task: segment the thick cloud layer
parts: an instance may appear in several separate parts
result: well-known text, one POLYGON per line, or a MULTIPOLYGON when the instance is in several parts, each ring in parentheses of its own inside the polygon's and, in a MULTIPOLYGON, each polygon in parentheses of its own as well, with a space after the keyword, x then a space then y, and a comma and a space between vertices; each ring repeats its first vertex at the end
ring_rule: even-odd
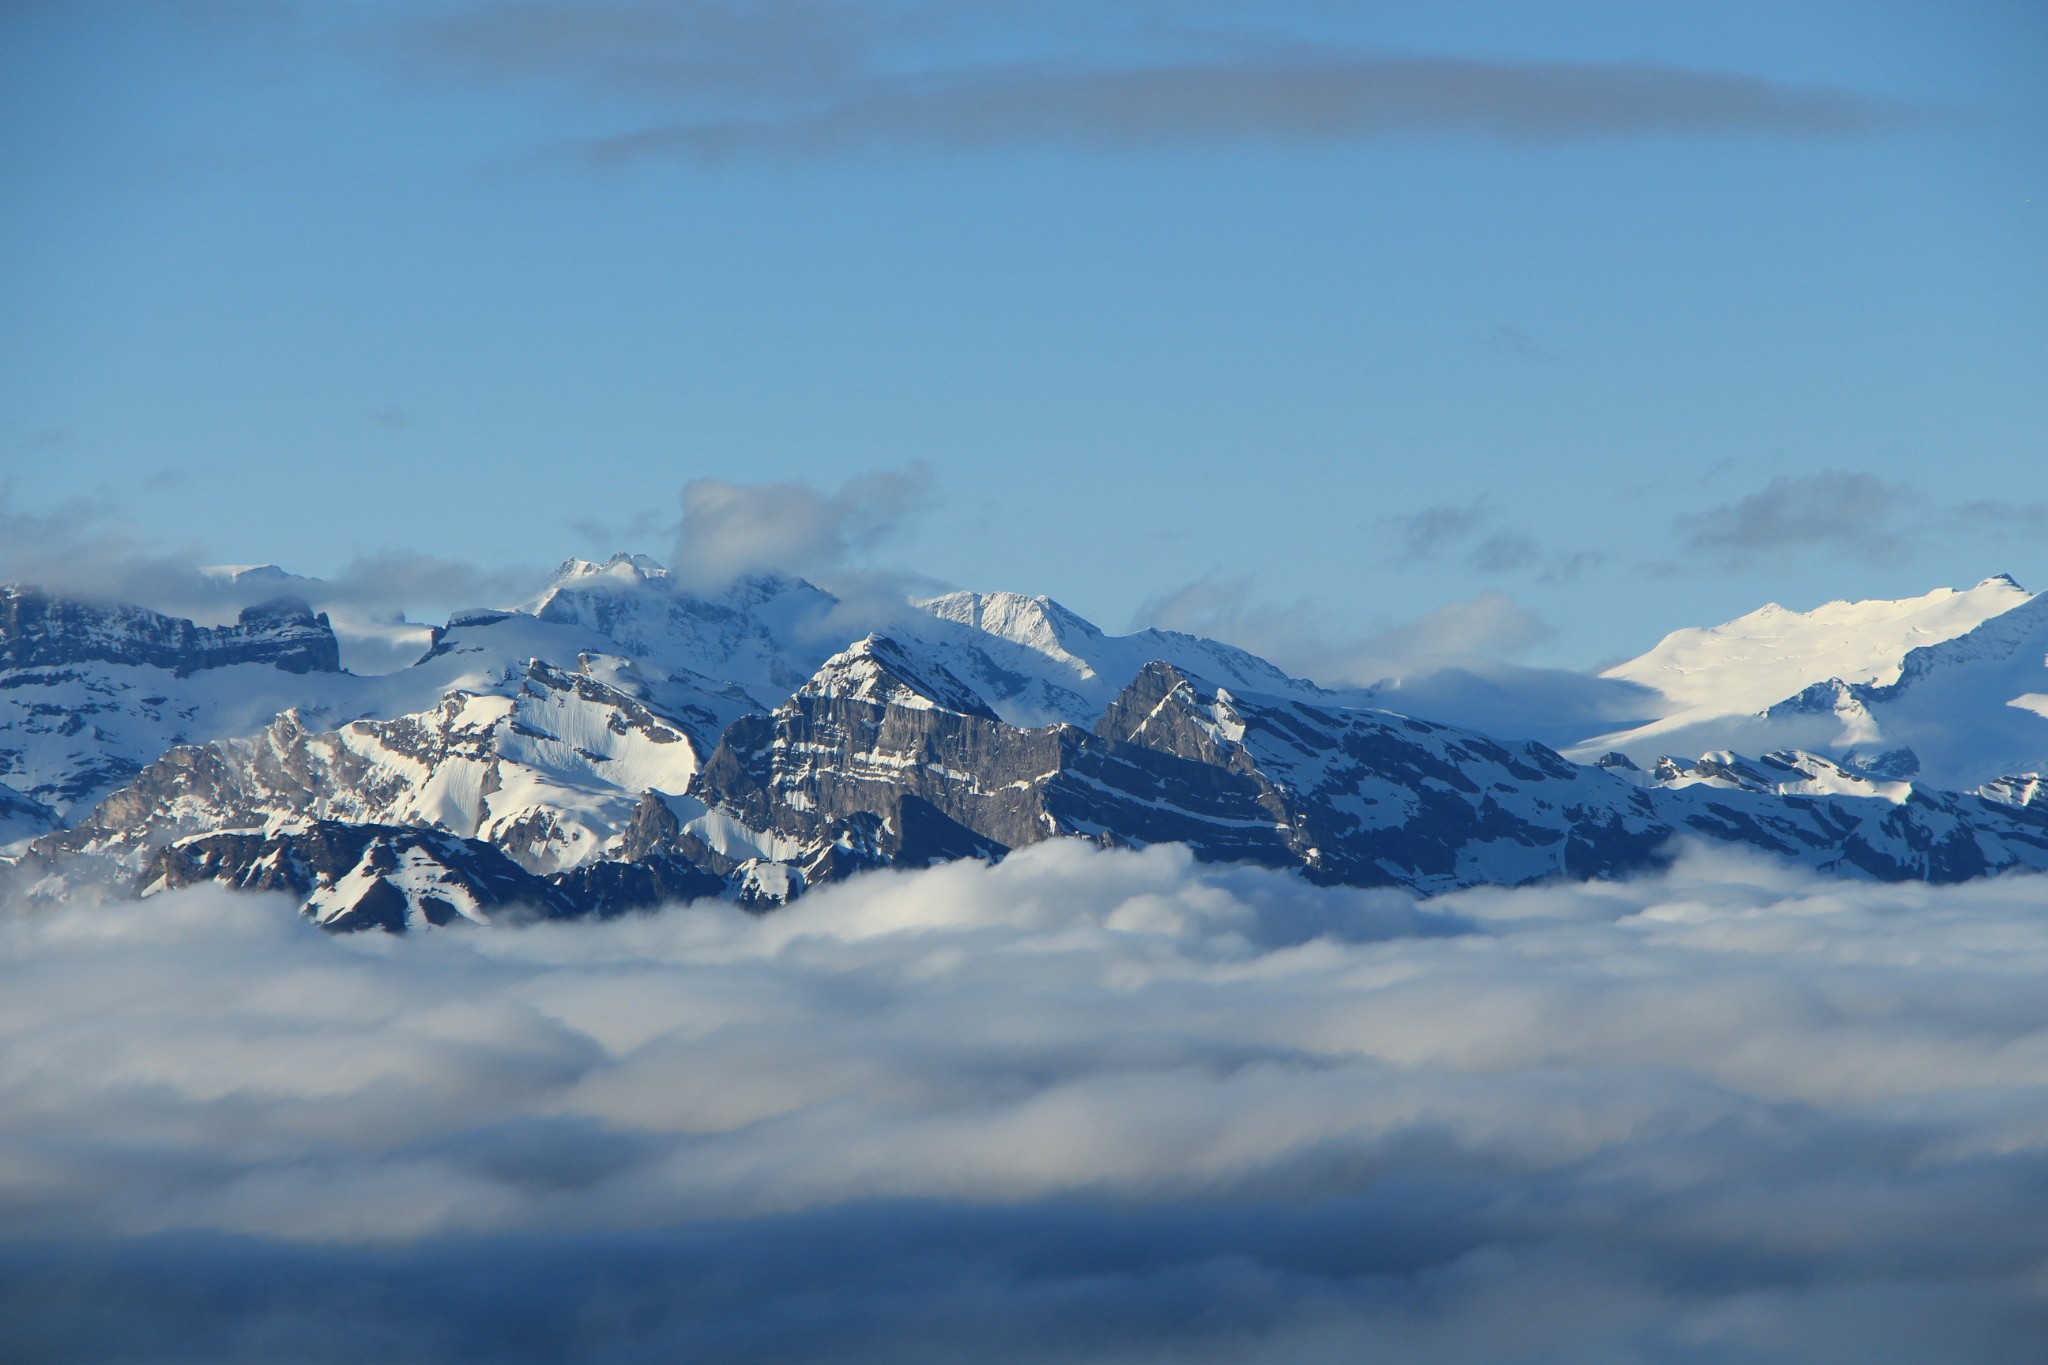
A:
POLYGON ((604 924, 327 939, 272 900, 205 891, 0 920, 0 1348, 6 1359, 1621 1361, 2024 1359, 2048 1334, 2048 881, 2020 877, 1947 888, 1855 886, 1706 852, 1640 884, 1476 891, 1429 902, 1191 864, 1177 849, 1108 853, 1055 842, 1004 862, 855 879, 761 920, 708 904, 604 924))

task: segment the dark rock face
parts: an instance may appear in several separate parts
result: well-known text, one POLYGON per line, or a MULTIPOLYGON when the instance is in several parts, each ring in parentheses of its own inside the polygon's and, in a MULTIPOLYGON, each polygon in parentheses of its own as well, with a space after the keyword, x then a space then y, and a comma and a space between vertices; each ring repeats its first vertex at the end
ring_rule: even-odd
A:
POLYGON ((144 872, 144 888, 173 888, 210 880, 238 889, 287 891, 307 902, 305 912, 331 931, 372 928, 402 933, 412 923, 447 925, 461 918, 488 920, 492 911, 518 910, 544 917, 564 917, 577 913, 575 903, 554 886, 525 872, 495 847, 431 829, 314 821, 300 828, 268 832, 225 832, 202 836, 158 849, 144 872))
POLYGON ((1257 809, 1269 819, 1289 856, 1313 880, 1361 885, 1396 884, 1432 891, 1482 880, 1516 883, 1553 875, 1610 876, 1653 864, 1670 831, 1645 793, 1596 769, 1577 767, 1538 743, 1502 743, 1476 734, 1388 713, 1338 710, 1278 699, 1238 698, 1160 665, 1149 665, 1105 718, 1102 731, 1240 773, 1258 788, 1257 809))
POLYGON ((247 663, 268 664, 290 673, 339 672, 339 647, 325 615, 315 615, 303 600, 285 597, 242 610, 237 625, 210 627, 136 607, 94 604, 55 598, 36 589, 0 587, 0 669, 39 668, 94 661, 161 668, 183 678, 199 670, 247 663))
POLYGON ((808 844, 832 841, 849 850, 863 846, 853 831, 864 817, 873 833, 870 853, 897 865, 923 865, 963 857, 990 857, 1046 838, 1077 835, 1107 842, 1146 843, 1185 839, 1207 856, 1284 864, 1289 858, 1257 810, 1258 788, 1242 775, 1169 752, 1111 740, 1064 724, 1026 730, 1003 723, 954 676, 933 665, 916 666, 893 641, 875 638, 840 656, 771 716, 745 718, 729 729, 692 790, 701 800, 732 811, 750 826, 808 844))
POLYGON ((1049 733, 1009 728, 966 686, 939 666, 918 663, 893 641, 873 637, 832 660, 773 715, 746 717, 732 724, 693 785, 691 794, 735 813, 748 827, 839 850, 832 865, 849 867, 877 860, 916 866, 963 856, 994 856, 1019 842, 992 832, 1024 819, 1030 800, 1020 788, 989 798, 984 786, 1019 781, 1049 733))
POLYGON ((1477 879, 1609 874, 1646 864, 1672 832, 1645 792, 1566 762, 1540 745, 1504 746, 1477 736, 1383 714, 1328 711, 1287 700, 1244 701, 1199 685, 1169 665, 1149 664, 1109 709, 1094 734, 1063 725, 1021 730, 958 703, 960 684, 949 676, 912 675, 886 641, 839 657, 781 709, 734 725, 700 775, 695 794, 758 827, 801 841, 816 840, 831 823, 867 814, 881 825, 880 852, 897 864, 989 855, 1051 837, 1082 836, 1108 843, 1184 842, 1204 859, 1299 867, 1315 880, 1444 888, 1477 879), (1473 857, 1489 860, 1484 878, 1473 857))
POLYGON ((548 882, 567 904, 570 914, 603 918, 665 904, 720 896, 727 890, 727 881, 678 854, 658 854, 634 861, 599 861, 551 878, 548 882))
POLYGON ((1827 869, 1887 879, 1957 880, 2012 866, 2048 867, 2048 825, 2032 807, 2013 812, 1976 797, 1918 794, 1900 805, 1878 796, 1784 796, 1776 785, 1812 776, 1784 759, 1703 761, 1675 777, 1714 779, 1718 785, 1662 787, 1630 781, 1634 768, 1578 767, 1539 743, 1511 743, 1390 713, 1338 710, 1285 699, 1233 696, 1159 662, 1145 667, 1090 733, 1065 725, 1020 730, 957 702, 958 680, 897 668, 898 652, 869 646, 841 656, 777 712, 736 723, 702 771, 693 793, 756 827, 809 843, 865 815, 881 829, 874 850, 895 865, 995 854, 1047 838, 1076 835, 1107 843, 1183 842, 1202 858, 1296 868, 1313 881, 1440 891, 1473 884, 1612 876, 1659 865, 1676 835, 1737 842, 1827 869))
POLYGON ((263 832, 221 832, 162 846, 151 855, 141 879, 143 890, 167 889, 211 881, 238 889, 284 891, 305 901, 305 913, 331 932, 376 929, 399 933, 423 923, 437 926, 507 919, 605 917, 660 904, 720 894, 726 883, 679 858, 656 854, 645 861, 597 863, 549 878, 532 875, 491 844, 429 828, 313 821, 299 827, 263 832))

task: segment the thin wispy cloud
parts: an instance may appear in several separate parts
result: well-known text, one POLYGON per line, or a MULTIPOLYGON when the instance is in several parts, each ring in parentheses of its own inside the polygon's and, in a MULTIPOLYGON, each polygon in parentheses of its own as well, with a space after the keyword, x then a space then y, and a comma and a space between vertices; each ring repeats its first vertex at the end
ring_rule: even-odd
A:
POLYGON ((1340 143, 1401 134, 1470 134, 1526 143, 1644 135, 1845 136, 1913 122, 1922 112, 1857 92, 1786 85, 1750 74, 1651 63, 1488 60, 1468 55, 1372 51, 1308 39, 1288 29, 1286 12, 1225 5, 1100 7, 838 3, 762 0, 757 3, 483 4, 389 30, 358 34, 357 45, 411 70, 492 82, 553 84, 644 115, 636 125, 580 144, 597 161, 817 154, 880 145, 966 150, 1027 143, 1134 148, 1240 141, 1340 143))
POLYGON ((743 118, 678 121, 592 141, 588 150, 600 161, 666 154, 706 160, 758 152, 821 152, 880 143, 971 150, 1013 142, 1139 147, 1241 140, 1344 142, 1399 133, 1474 133, 1516 140, 1543 141, 1660 133, 1750 133, 1826 135, 1869 131, 1894 120, 1867 102, 1837 93, 1785 89, 1757 79, 1669 67, 1494 63, 1442 58, 1363 58, 1247 65, 1163 66, 1111 71, 1055 70, 974 72, 875 82, 826 108, 743 118))
POLYGON ((1700 512, 1681 514, 1673 523, 1686 548, 1717 568, 1738 568, 1757 563, 1780 564, 1807 557, 1836 557, 1880 565, 1912 559, 1920 542, 1968 537, 1979 544, 2023 543, 2048 531, 2048 503, 1974 501, 1951 503, 1867 472, 1834 469, 1776 478, 1757 491, 1700 512))
POLYGON ((329 615, 341 645, 344 665, 359 672, 384 672, 412 663, 427 646, 429 622, 462 607, 506 605, 530 595, 545 573, 536 567, 482 566, 431 553, 392 549, 356 555, 337 572, 317 577, 270 565, 255 574, 236 574, 236 566, 214 564, 214 551, 202 542, 164 545, 110 506, 79 500, 47 510, 29 510, 0 486, 0 583, 16 583, 67 597, 135 605, 208 624, 233 621, 241 609, 280 596, 297 597, 329 615))
POLYGON ((1894 524, 1911 506, 1907 491, 1867 473, 1825 471, 1818 474, 1780 477, 1755 493, 1697 514, 1684 514, 1676 520, 1689 548, 1736 559, 1756 555, 1778 556, 1817 548, 1843 551, 1881 563, 1910 553, 1910 546, 1894 524))
POLYGON ((1435 504, 1390 520, 1401 541, 1401 552, 1394 562, 1401 564, 1449 559, 1486 575, 1524 573, 1546 583, 1566 582, 1604 563, 1608 557, 1597 551, 1559 551, 1548 548, 1534 533, 1503 525, 1490 499, 1483 495, 1468 502, 1435 504))
POLYGON ((1484 498, 1461 504, 1436 504, 1395 519, 1401 533, 1405 552, 1412 557, 1426 558, 1476 533, 1489 513, 1484 498))
POLYGON ((714 589, 744 574, 775 571, 814 576, 830 575, 902 529, 931 497, 932 475, 928 465, 914 464, 904 469, 877 471, 852 478, 831 493, 803 484, 774 482, 741 484, 714 479, 692 480, 683 487, 672 566, 679 580, 691 588, 714 589))
POLYGON ((1477 338, 1478 344, 1491 354, 1505 359, 1532 364, 1544 364, 1558 359, 1557 352, 1526 330, 1518 326, 1503 323, 1495 325, 1477 338))
POLYGON ((1235 643, 1324 686, 1356 688, 1366 705, 1565 747, 1595 734, 1637 724, 1655 713, 1655 696, 1643 687, 1568 669, 1534 666, 1517 661, 1555 637, 1552 624, 1539 612, 1502 591, 1488 590, 1358 634, 1333 631, 1330 610, 1305 600, 1282 604, 1259 594, 1252 579, 1208 577, 1147 601, 1132 624, 1178 630, 1235 643))
POLYGON ((1522 654, 1551 637, 1551 630, 1539 613, 1493 590, 1436 607, 1405 620, 1391 622, 1362 636, 1345 637, 1331 630, 1328 610, 1305 600, 1283 605, 1262 598, 1249 578, 1205 578, 1147 600, 1134 616, 1133 626, 1162 628, 1219 639, 1251 650, 1290 671, 1329 685, 1367 686, 1388 678, 1436 668, 1489 665, 1522 654))
POLYGON ((27 508, 0 486, 0 580, 90 599, 127 602, 208 621, 231 618, 240 607, 284 592, 303 597, 317 607, 333 604, 374 612, 398 612, 425 604, 472 606, 511 600, 532 588, 539 571, 525 568, 489 568, 435 554, 395 549, 357 555, 333 575, 314 579, 295 572, 237 582, 212 565, 214 550, 198 541, 166 546, 109 505, 78 500, 45 511, 27 508))

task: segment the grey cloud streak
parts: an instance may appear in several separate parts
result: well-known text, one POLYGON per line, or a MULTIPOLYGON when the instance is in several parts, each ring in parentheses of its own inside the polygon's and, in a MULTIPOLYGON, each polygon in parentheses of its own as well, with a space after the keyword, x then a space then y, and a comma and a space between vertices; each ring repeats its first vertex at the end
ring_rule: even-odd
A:
POLYGON ((1390 561, 1396 564, 1454 556, 1484 575, 1527 571, 1545 583, 1565 582, 1607 562, 1607 555, 1593 551, 1551 551, 1533 534, 1514 528, 1496 528, 1497 515, 1490 498, 1483 495, 1464 503, 1431 505, 1416 512, 1389 519, 1400 532, 1404 551, 1390 561))
POLYGON ((1307 56, 1296 60, 1164 65, 1109 70, 1041 69, 964 72, 876 82, 816 109, 681 120, 592 141, 587 150, 600 161, 667 154, 706 160, 755 152, 813 152, 881 142, 968 150, 1020 141, 1138 147, 1250 139, 1336 143, 1398 133, 1474 133, 1516 140, 1541 141, 1648 134, 1761 134, 1827 136, 1870 132, 1911 119, 1910 114, 1845 92, 1789 88, 1754 77, 1657 65, 1492 62, 1444 57, 1336 59, 1307 56))
POLYGON ((0 921, 0 1354, 57 1360, 140 1358, 167 1340, 204 1359, 951 1360, 1798 1360, 2019 1359, 2048 1327, 2048 1005, 2036 987, 2048 957, 2040 878, 1896 888, 1811 879, 1763 862, 1695 851, 1659 880, 1473 892, 1428 902, 1192 863, 1177 849, 1109 853, 1061 842, 984 865, 858 878, 761 920, 707 904, 609 923, 333 941, 294 921, 284 904, 210 891, 0 921))
POLYGON ((1887 481, 1865 471, 1830 469, 1807 474, 1779 476, 1757 491, 1706 510, 1677 517, 1673 524, 1687 549, 1705 555, 1721 567, 1734 568, 1757 562, 1784 562, 1812 554, 1832 554, 1879 564, 1911 559, 1919 541, 1967 539, 1977 545, 2023 543, 2048 532, 2048 503, 1988 502, 1947 503, 1904 484, 1887 481))
POLYGON ((468 4, 419 21, 354 31, 350 47, 415 79, 460 79, 490 86, 551 85, 625 112, 640 125, 575 144, 602 162, 664 155, 702 160, 762 154, 813 154, 880 144, 968 150, 1024 142, 1139 148, 1239 140, 1344 142, 1402 133, 1455 133, 1534 141, 1656 134, 1851 136, 1926 119, 1930 111, 1844 90, 1790 86, 1753 75, 1648 62, 1495 60, 1461 54, 1384 51, 1359 43, 1331 14, 1289 6, 1216 3, 1066 5, 883 3, 876 0, 755 0, 751 3, 538 3, 468 4))
POLYGON ((1894 524, 1913 505, 1908 491, 1863 472, 1823 471, 1817 474, 1779 477, 1758 492, 1698 514, 1683 515, 1675 522, 1690 548, 1737 559, 1755 554, 1784 555, 1815 547, 1837 548, 1877 563, 1910 555, 1911 545, 1894 524))

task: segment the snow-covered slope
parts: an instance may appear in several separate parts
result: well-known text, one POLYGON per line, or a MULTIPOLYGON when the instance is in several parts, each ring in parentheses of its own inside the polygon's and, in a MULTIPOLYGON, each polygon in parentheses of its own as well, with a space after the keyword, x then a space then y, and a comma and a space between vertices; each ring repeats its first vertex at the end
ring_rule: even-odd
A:
POLYGON ((570 673, 534 660, 518 687, 508 693, 451 692, 432 710, 385 720, 359 720, 330 731, 310 730, 300 712, 286 712, 255 736, 172 749, 61 838, 67 852, 109 857, 138 870, 157 847, 194 834, 320 822, 430 827, 495 845, 529 871, 547 875, 616 854, 643 793, 684 794, 714 739, 736 715, 714 697, 687 711, 664 713, 588 672, 570 673))
POLYGON ((1908 651, 1954 638, 2024 603, 2033 596, 2003 574, 1964 590, 1941 588, 1919 597, 1895 600, 1834 601, 1801 613, 1772 603, 1718 626, 1675 630, 1645 654, 1604 671, 1602 676, 1643 684, 1665 695, 1680 712, 1723 714, 1756 712, 1823 680, 1883 684, 1896 680, 1908 651))
MULTIPOLYGON (((766 710, 778 704, 856 637, 877 629, 944 667, 1005 719, 1024 726, 1061 721, 1088 726, 1144 662, 1162 660, 1265 693, 1328 700, 1336 695, 1288 675, 1261 658, 1222 642, 1153 629, 1125 636, 1111 635, 1051 599, 1005 592, 945 594, 869 620, 856 619, 831 595, 800 579, 768 574, 743 578, 719 594, 706 597, 677 588, 667 570, 643 556, 620 555, 603 562, 568 560, 525 614, 543 626, 586 631, 603 649, 633 658, 650 672, 684 674, 738 685, 766 710)), ((529 635, 524 646, 541 657, 556 657, 563 646, 529 635)))
POLYGON ((1262 658, 1226 643, 1182 633, 1152 629, 1122 636, 1111 635, 1049 598, 1008 593, 956 592, 918 602, 931 621, 907 620, 893 633, 916 640, 956 676, 974 686, 997 713, 1011 723, 1026 726, 1060 722, 1090 727, 1133 676, 1148 662, 1162 661, 1242 689, 1323 702, 1356 700, 1293 677, 1262 658))
POLYGON ((1837 602, 1800 614, 1772 605, 1719 626, 1674 632, 1649 653, 1607 671, 1606 677, 1658 688, 1670 702, 1668 713, 1641 725, 1588 737, 1567 751, 1582 761, 1615 749, 1646 765, 1666 755, 1797 750, 1826 755, 1888 777, 1914 776, 1934 787, 1960 789, 2048 765, 2048 677, 2042 658, 2048 651, 2048 603, 2001 575, 1963 591, 1943 590, 1901 601, 1837 602))
POLYGON ((523 613, 546 625, 580 631, 604 641, 606 650, 630 657, 652 672, 685 674, 740 686, 763 707, 773 706, 806 679, 846 638, 832 635, 832 619, 839 601, 806 581, 778 574, 743 577, 715 595, 703 596, 679 588, 667 570, 645 556, 621 554, 602 562, 567 560, 523 613))
POLYGON ((1825 742, 1813 746, 1937 788, 1969 789, 2009 776, 2048 773, 2048 597, 2037 597, 1951 640, 1912 651, 1894 681, 1884 685, 1825 683, 1769 709, 1759 723, 1784 732, 1818 726, 1825 742))

